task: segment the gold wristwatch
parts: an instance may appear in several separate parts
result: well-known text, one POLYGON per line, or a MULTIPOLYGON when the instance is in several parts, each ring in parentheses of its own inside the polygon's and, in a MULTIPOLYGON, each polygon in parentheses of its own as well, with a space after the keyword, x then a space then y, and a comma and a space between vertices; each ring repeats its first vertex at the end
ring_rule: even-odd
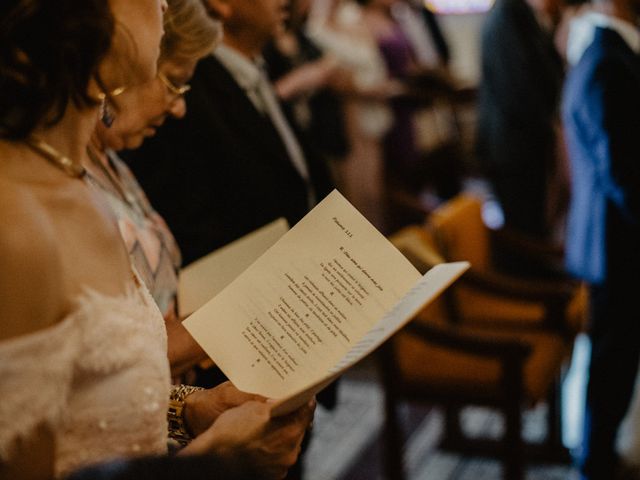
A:
POLYGON ((203 390, 203 388, 194 386, 184 385, 176 385, 171 388, 169 399, 169 404, 167 414, 169 437, 178 442, 181 446, 186 446, 193 438, 186 426, 183 415, 184 409, 185 398, 192 393, 199 390, 203 390))

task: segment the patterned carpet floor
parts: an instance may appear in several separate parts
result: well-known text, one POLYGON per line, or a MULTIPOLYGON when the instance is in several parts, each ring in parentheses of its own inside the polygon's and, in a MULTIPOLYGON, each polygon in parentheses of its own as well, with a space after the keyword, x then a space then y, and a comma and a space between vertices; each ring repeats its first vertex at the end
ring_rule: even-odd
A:
MULTIPOLYGON (((383 394, 372 367, 365 365, 348 372, 339 385, 339 400, 337 408, 330 412, 318 407, 311 443, 305 457, 304 480, 382 480, 381 465, 382 450, 381 435, 383 420, 383 394)), ((443 416, 437 408, 405 406, 402 412, 406 441, 405 456, 405 466, 409 480, 497 480, 501 478, 499 462, 490 459, 463 457, 437 450, 443 423, 443 416)), ((469 408, 463 412, 462 425, 467 435, 482 432, 498 435, 502 428, 502 418, 497 414, 487 409, 469 408)), ((539 465, 527 468, 527 480, 574 480, 578 478, 574 469, 569 466, 539 465)), ((538 440, 544 436, 545 406, 526 413, 524 420, 524 435, 529 440, 538 440)))

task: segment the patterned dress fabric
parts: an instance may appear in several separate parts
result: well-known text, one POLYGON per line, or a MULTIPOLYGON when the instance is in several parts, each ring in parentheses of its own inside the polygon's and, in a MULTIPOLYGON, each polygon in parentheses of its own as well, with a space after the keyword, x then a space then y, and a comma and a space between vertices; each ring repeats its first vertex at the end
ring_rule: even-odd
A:
POLYGON ((121 234, 131 258, 132 262, 166 319, 174 318, 176 314, 176 297, 178 285, 178 270, 181 264, 181 255, 176 242, 168 227, 162 218, 151 206, 145 194, 129 168, 112 150, 106 150, 106 158, 96 158, 100 154, 92 153, 95 162, 107 160, 107 165, 102 164, 102 173, 99 168, 92 168, 89 178, 92 184, 104 193, 117 219, 121 234))

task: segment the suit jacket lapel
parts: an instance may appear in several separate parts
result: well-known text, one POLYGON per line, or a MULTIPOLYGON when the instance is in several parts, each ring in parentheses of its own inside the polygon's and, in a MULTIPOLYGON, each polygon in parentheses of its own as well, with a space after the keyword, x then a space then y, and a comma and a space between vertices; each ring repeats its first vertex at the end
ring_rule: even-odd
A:
POLYGON ((281 140, 279 134, 269 119, 257 110, 242 88, 237 83, 223 65, 212 55, 201 61, 198 68, 202 68, 202 78, 207 88, 216 90, 215 99, 216 103, 214 107, 223 113, 225 122, 233 126, 233 130, 242 133, 247 139, 251 138, 274 156, 287 164, 295 170, 290 160, 285 146, 281 140))

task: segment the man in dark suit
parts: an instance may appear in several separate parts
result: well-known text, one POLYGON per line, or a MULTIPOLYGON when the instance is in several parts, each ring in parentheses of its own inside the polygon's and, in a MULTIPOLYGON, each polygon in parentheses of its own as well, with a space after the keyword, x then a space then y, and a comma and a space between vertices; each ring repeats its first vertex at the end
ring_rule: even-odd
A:
POLYGON ((477 147, 481 164, 502 207, 506 226, 525 234, 541 238, 548 237, 550 232, 548 217, 548 181, 558 165, 556 128, 559 123, 558 111, 563 75, 562 60, 553 45, 551 27, 559 13, 559 0, 497 0, 484 22, 481 45, 481 80, 479 86, 477 147))
POLYGON ((567 78, 563 103, 563 117, 571 162, 572 190, 566 239, 566 263, 570 272, 590 284, 591 315, 590 334, 592 346, 586 409, 582 470, 585 479, 614 479, 618 461, 614 448, 617 431, 631 400, 638 366, 640 347, 640 312, 637 301, 640 266, 640 70, 640 34, 635 23, 637 17, 631 0, 608 0, 595 5, 596 12, 587 14, 582 21, 582 38, 587 38, 578 61, 567 78))
POLYGON ((204 0, 208 10, 223 21, 225 30, 223 45, 212 55, 200 62, 193 77, 191 90, 186 97, 187 113, 183 120, 167 122, 156 137, 148 140, 142 148, 124 155, 154 206, 166 220, 177 240, 187 264, 281 216, 294 224, 330 191, 331 185, 326 167, 319 158, 307 149, 282 114, 263 78, 261 51, 282 24, 286 15, 286 2, 282 0, 204 0))

